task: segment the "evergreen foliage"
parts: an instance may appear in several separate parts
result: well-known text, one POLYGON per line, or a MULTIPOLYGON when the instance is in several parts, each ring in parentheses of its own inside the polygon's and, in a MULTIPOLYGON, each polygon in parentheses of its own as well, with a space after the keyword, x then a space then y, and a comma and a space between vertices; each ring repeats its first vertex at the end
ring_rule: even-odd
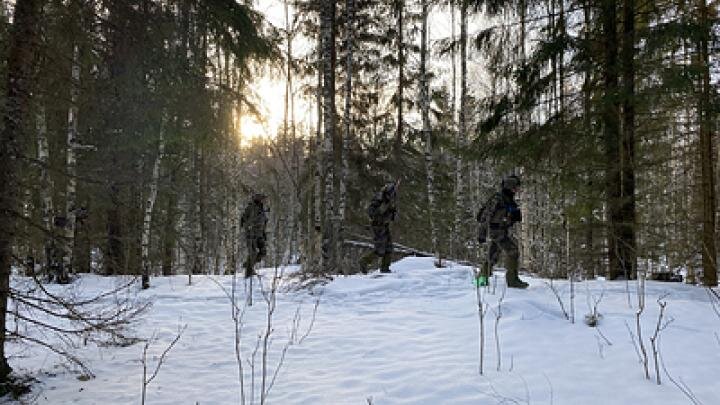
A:
POLYGON ((716 2, 655 0, 648 1, 514 0, 277 1, 288 10, 286 27, 273 27, 249 0, 21 0, 0 2, 0 107, 5 123, 22 125, 3 132, 9 140, 1 156, 17 155, 18 161, 1 162, 8 167, 1 224, 12 225, 0 238, 12 248, 0 271, 0 288, 13 271, 51 281, 59 247, 72 247, 70 274, 90 272, 106 275, 141 274, 143 238, 149 239, 149 272, 158 275, 224 273, 235 273, 244 259, 244 242, 238 219, 246 200, 256 191, 269 194, 268 254, 264 265, 300 264, 307 276, 356 273, 357 246, 371 239, 366 208, 372 197, 386 182, 400 179, 398 217, 392 226, 394 242, 418 253, 479 263, 483 258, 473 216, 509 173, 522 177, 521 267, 548 277, 633 276, 649 267, 686 272, 691 282, 702 269, 705 285, 716 285, 716 225, 718 97, 718 12, 716 2), (26 61, 29 71, 18 68, 11 52, 17 23, 9 3, 38 6, 38 36, 26 61), (263 119, 262 100, 277 114, 284 97, 283 126, 265 138, 252 140, 239 123, 245 118, 263 119), (79 117, 75 177, 68 168, 68 111, 75 106, 79 117), (261 75, 287 83, 286 94, 257 94, 252 85, 261 75), (19 74, 33 78, 19 106, 14 103, 12 78, 19 74), (71 177, 77 179, 76 208, 66 213, 67 187, 71 177), (427 3, 430 17, 428 50, 421 46, 423 7, 427 3), (428 134, 422 120, 422 79, 428 79, 428 134), (71 214, 79 219, 71 241, 62 233, 62 222, 71 214), (47 127, 48 163, 40 158, 41 127, 47 127), (456 34, 469 16, 467 48, 456 34), (438 34, 433 20, 453 25, 453 33, 438 34), (42 211, 48 195, 55 206, 50 218, 42 211), (160 155, 161 138, 164 148, 158 177, 152 170, 160 155), (466 90, 460 88, 462 67, 467 65, 466 90), (72 79, 73 69, 80 69, 79 82, 72 79), (156 185, 157 201, 147 201, 156 185), (349 121, 344 113, 349 94, 349 121), (436 209, 429 209, 432 191, 436 209))

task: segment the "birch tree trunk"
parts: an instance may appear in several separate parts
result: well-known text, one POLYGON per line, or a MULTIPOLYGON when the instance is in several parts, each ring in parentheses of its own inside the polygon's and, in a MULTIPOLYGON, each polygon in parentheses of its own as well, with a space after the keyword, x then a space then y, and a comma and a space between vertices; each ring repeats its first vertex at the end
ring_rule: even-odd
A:
MULTIPOLYGON (((452 76, 452 82, 451 89, 452 93, 451 108, 451 115, 452 113, 451 124, 452 132, 454 136, 455 144, 456 159, 459 159, 459 141, 457 129, 457 68, 456 63, 457 55, 456 32, 456 21, 455 4, 456 0, 450 0, 451 24, 451 37, 452 43, 451 54, 452 76)), ((457 222, 454 218, 453 223, 450 240, 450 247, 449 252, 451 257, 455 257, 456 252, 459 241, 456 230, 457 222)), ((457 205, 458 181, 458 174, 456 168, 454 187, 455 204, 457 205)))
POLYGON ((709 42, 712 30, 709 21, 709 11, 705 0, 698 0, 699 21, 702 28, 702 34, 698 43, 699 60, 702 73, 700 92, 698 100, 698 112, 699 124, 701 165, 702 221, 703 225, 702 240, 703 285, 713 287, 718 285, 716 260, 717 256, 715 241, 715 214, 716 205, 713 151, 713 133, 712 126, 717 123, 712 115, 713 109, 710 96, 712 89, 710 81, 709 42))
POLYGON ((427 56, 428 28, 428 5, 427 0, 422 0, 422 20, 421 39, 420 62, 420 82, 421 80, 420 93, 422 114, 423 134, 426 142, 425 157, 427 176, 427 190, 431 236, 432 251, 438 259, 436 266, 441 267, 442 263, 442 258, 439 249, 436 224, 435 219, 436 208, 435 203, 435 184, 433 162, 432 134, 429 111, 430 107, 428 78, 426 62, 427 56))
POLYGON ((288 247, 289 255, 288 259, 289 263, 295 263, 295 256, 297 252, 297 247, 299 224, 299 205, 300 193, 299 160, 297 148, 297 136, 296 132, 293 79, 292 63, 294 59, 293 54, 294 27, 290 22, 289 0, 284 0, 285 16, 285 21, 287 36, 287 50, 285 110, 285 114, 284 133, 290 131, 291 163, 291 169, 289 174, 291 178, 292 190, 292 195, 289 200, 289 240, 288 247), (288 108, 290 117, 290 126, 288 126, 288 108))
MULTIPOLYGON (((683 220, 680 229, 680 240, 686 241, 683 245, 687 254, 691 245, 702 240, 697 238, 695 226, 692 222, 695 217, 689 213, 698 210, 696 198, 698 193, 694 192, 696 189, 693 185, 696 175, 693 171, 696 157, 692 150, 694 146, 695 139, 690 136, 693 130, 695 112, 692 103, 688 97, 689 102, 685 103, 683 111, 680 115, 683 123, 678 142, 680 159, 679 163, 682 182, 680 194, 680 212, 687 214, 682 216, 683 220)), ((681 262, 687 269, 685 282, 693 285, 697 283, 693 258, 685 256, 681 262)), ((689 40, 683 40, 682 63, 688 65, 694 63, 693 57, 690 53, 691 44, 689 40)))
POLYGON ((302 240, 301 233, 302 228, 301 223, 302 191, 300 172, 300 154, 298 148, 298 142, 295 112, 295 99, 293 87, 291 81, 291 98, 290 102, 291 110, 291 126, 292 148, 292 174, 294 177, 294 194, 292 202, 292 229, 290 245, 291 259, 292 264, 299 263, 300 257, 300 252, 299 241, 302 240))
POLYGON ((66 171, 68 178, 66 189, 66 207, 65 211, 66 221, 64 229, 64 244, 63 263, 60 274, 56 274, 57 282, 61 283, 65 283, 69 282, 69 274, 73 265, 73 253, 75 242, 76 216, 76 190, 77 186, 76 171, 76 153, 79 145, 78 138, 78 105, 80 78, 79 53, 79 49, 76 44, 73 49, 71 90, 70 107, 68 111, 68 126, 66 158, 66 171))
MULTIPOLYGON (((354 32, 355 28, 355 0, 346 0, 346 23, 345 66, 346 70, 345 85, 344 116, 344 128, 340 154, 341 160, 341 172, 339 184, 339 199, 337 216, 338 220, 336 247, 336 256, 339 262, 344 256, 342 253, 342 246, 344 238, 344 231, 346 216, 346 203, 347 183, 349 174, 348 153, 350 142, 352 123, 351 107, 352 103, 352 89, 354 32)), ((348 266, 342 266, 343 272, 347 273, 348 266)))
POLYGON ((193 213, 192 217, 194 222, 192 227, 193 233, 193 252, 194 256, 192 260, 192 269, 189 275, 188 284, 192 284, 192 274, 202 274, 205 265, 203 256, 202 223, 203 214, 201 201, 202 197, 202 183, 201 179, 202 165, 202 156, 201 147, 197 145, 195 153, 194 177, 195 187, 195 197, 193 200, 193 213))
POLYGON ((334 26, 335 18, 335 0, 325 0, 322 5, 321 16, 321 32, 323 43, 322 49, 323 73, 323 105, 324 145, 323 151, 325 188, 324 203, 324 209, 325 217, 323 225, 323 237, 321 261, 321 268, 325 274, 331 274, 337 269, 333 253, 336 235, 334 227, 334 157, 333 144, 335 133, 335 34, 334 26))
POLYGON ((323 34, 318 35, 318 63, 317 70, 318 74, 317 91, 316 97, 317 101, 317 123, 315 145, 315 159, 314 186, 314 197, 313 201, 314 217, 313 225, 314 235, 314 242, 312 248, 309 250, 312 254, 312 260, 309 261, 315 266, 320 267, 321 263, 322 239, 322 213, 322 192, 323 157, 322 148, 323 130, 323 47, 323 34))
MULTIPOLYGON (((565 230, 564 234, 565 238, 565 242, 562 249, 565 253, 564 258, 564 267, 572 290, 574 278, 574 268, 571 263, 571 256, 570 252, 571 248, 570 238, 571 234, 570 218, 568 216, 568 193, 563 189, 561 185, 557 187, 562 190, 561 195, 561 220, 565 230)), ((557 57, 558 71, 558 80, 559 108, 558 113, 560 122, 562 126, 566 126, 566 105, 565 82, 565 73, 564 52, 557 57)), ((567 35, 566 27, 565 0, 558 0, 559 11, 558 28, 553 30, 563 38, 567 35)), ((566 158, 563 154, 558 160, 562 166, 560 167, 567 167, 566 158)), ((571 322, 574 323, 574 312, 571 311, 571 322)), ((571 298, 571 306, 575 304, 571 298)))
POLYGON ((403 21, 404 7, 404 0, 395 0, 396 15, 397 21, 397 48, 398 70, 397 104, 397 125, 395 143, 395 152, 398 156, 402 145, 403 125, 403 117, 404 81, 404 65, 405 61, 404 50, 404 34, 403 29, 404 25, 403 21))
POLYGON ((53 191, 54 185, 48 170, 49 164, 49 147, 47 137, 47 128, 46 113, 44 104, 39 104, 36 116, 36 129, 38 145, 38 160, 41 168, 40 177, 40 185, 41 213, 43 228, 45 232, 43 239, 44 254, 43 267, 44 271, 49 271, 52 258, 54 241, 54 220, 53 191))
POLYGON ((467 17, 468 9, 467 0, 461 0, 460 16, 461 20, 460 41, 460 97, 459 122, 458 131, 456 141, 457 155, 455 179, 455 205, 456 207, 453 237, 455 241, 454 245, 458 248, 456 255, 460 255, 459 242, 462 238, 461 234, 462 230, 462 223, 465 212, 464 199, 465 201, 464 176, 465 165, 462 156, 462 152, 465 146, 467 122, 466 121, 467 97, 467 32, 468 24, 467 17))
POLYGON ((142 289, 147 289, 150 285, 150 279, 151 265, 149 257, 150 237, 152 218, 154 207, 158 192, 158 186, 160 171, 160 167, 164 154, 164 146, 165 116, 162 117, 163 122, 160 129, 158 144, 158 155, 154 163, 152 177, 148 197, 146 201, 145 208, 141 245, 142 269, 142 289))

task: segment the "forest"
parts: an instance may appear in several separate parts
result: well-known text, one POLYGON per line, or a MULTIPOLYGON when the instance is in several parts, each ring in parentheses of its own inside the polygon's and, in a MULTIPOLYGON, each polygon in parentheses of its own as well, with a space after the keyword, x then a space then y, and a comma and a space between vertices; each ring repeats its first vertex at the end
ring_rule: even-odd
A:
MULTIPOLYGON (((293 275, 299 289, 310 289, 341 277, 364 276, 360 258, 374 249, 367 204, 388 182, 396 185, 397 200, 392 222, 393 262, 409 256, 430 257, 438 272, 457 263, 479 269, 486 260, 488 245, 478 240, 478 212, 510 174, 521 180, 517 200, 523 219, 511 230, 518 247, 520 273, 533 279, 568 281, 602 280, 624 286, 638 280, 681 280, 717 298, 717 209, 720 113, 719 1, 701 0, 0 0, 0 396, 22 385, 13 365, 14 345, 28 344, 56 354, 85 370, 82 356, 37 334, 40 330, 64 340, 131 345, 141 341, 125 330, 152 306, 152 293, 139 302, 117 298, 111 307, 102 303, 125 290, 138 295, 180 275, 190 285, 208 277, 232 277, 232 289, 250 255, 242 215, 253 195, 266 195, 266 254, 256 268, 298 268, 293 275), (111 280, 110 289, 89 297, 69 293, 87 276, 111 280)), ((264 373, 260 404, 267 400, 264 373)))

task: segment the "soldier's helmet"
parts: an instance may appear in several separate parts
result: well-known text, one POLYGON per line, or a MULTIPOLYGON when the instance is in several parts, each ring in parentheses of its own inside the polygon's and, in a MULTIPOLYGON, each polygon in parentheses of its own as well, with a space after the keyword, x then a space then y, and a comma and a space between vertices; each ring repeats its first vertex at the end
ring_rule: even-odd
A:
POLYGON ((261 202, 265 200, 267 197, 267 195, 262 193, 255 193, 253 196, 253 200, 257 202, 261 202))
POLYGON ((382 190, 383 194, 384 194, 389 197, 394 197, 396 193, 396 183, 394 182, 390 182, 386 183, 382 190))
POLYGON ((521 182, 518 176, 514 175, 509 175, 502 180, 502 188, 505 189, 512 190, 520 187, 521 186, 521 182))

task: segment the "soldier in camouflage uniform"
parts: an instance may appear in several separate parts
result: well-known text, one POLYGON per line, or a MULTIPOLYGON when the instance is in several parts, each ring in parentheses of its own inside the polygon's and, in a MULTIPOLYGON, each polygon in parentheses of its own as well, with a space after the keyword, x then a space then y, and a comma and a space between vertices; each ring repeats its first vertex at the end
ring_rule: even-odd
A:
POLYGON ((245 272, 245 277, 251 277, 255 274, 254 270, 254 266, 263 259, 266 254, 266 231, 267 217, 264 203, 266 199, 266 195, 257 192, 248 203, 241 217, 241 225, 245 230, 245 234, 248 253, 247 259, 244 264, 245 272))
POLYGON ((527 288, 528 284, 519 279, 518 272, 518 262, 519 254, 518 243, 509 233, 509 229, 517 222, 522 222, 522 215, 514 197, 520 186, 520 181, 517 176, 511 175, 504 179, 502 183, 501 191, 492 196, 478 213, 477 219, 480 223, 479 242, 484 243, 489 242, 488 255, 477 281, 480 286, 487 285, 493 267, 498 261, 500 250, 504 251, 507 257, 506 281, 509 288, 527 288))
POLYGON ((383 273, 390 273, 391 256, 393 251, 392 240, 390 230, 390 223, 395 220, 397 211, 396 205, 398 181, 386 184, 373 198, 368 208, 368 214, 371 220, 371 225, 374 236, 374 250, 362 257, 360 261, 361 271, 366 272, 371 263, 375 260, 376 256, 381 258, 381 264, 380 271, 383 273))

